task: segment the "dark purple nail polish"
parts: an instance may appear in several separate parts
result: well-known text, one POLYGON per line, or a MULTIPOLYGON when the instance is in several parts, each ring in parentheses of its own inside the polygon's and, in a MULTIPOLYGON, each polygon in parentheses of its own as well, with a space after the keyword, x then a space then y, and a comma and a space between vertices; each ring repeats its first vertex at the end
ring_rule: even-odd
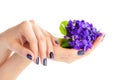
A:
POLYGON ((49 57, 50 55, 50 59, 54 59, 54 55, 53 52, 50 52, 49 57))
POLYGON ((84 55, 84 52, 85 51, 81 50, 77 52, 78 55, 81 56, 79 55, 84 55))
POLYGON ((27 54, 26 57, 30 60, 32 60, 32 56, 29 54, 27 54))
POLYGON ((43 60, 43 65, 46 66, 47 66, 47 59, 45 57, 43 60))
POLYGON ((36 64, 39 64, 39 57, 37 57, 36 60, 36 64))
POLYGON ((106 34, 102 37, 105 38, 106 34))
POLYGON ((59 44, 57 40, 54 41, 56 42, 54 43, 59 44))
POLYGON ((103 37, 102 41, 101 42, 103 41, 106 35, 106 33, 103 37))

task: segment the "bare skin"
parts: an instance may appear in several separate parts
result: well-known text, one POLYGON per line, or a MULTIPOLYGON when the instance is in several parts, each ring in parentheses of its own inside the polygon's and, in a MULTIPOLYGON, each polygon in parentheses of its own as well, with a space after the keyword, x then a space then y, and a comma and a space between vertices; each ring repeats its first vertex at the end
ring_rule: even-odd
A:
POLYGON ((67 49, 60 47, 60 45, 55 43, 56 38, 49 33, 44 30, 41 28, 39 28, 37 23, 32 20, 33 21, 25 21, 18 25, 14 27, 13 27, 6 31, 1 34, 0 35, 0 45, 3 45, 1 46, 0 47, 0 76, 1 80, 15 80, 20 73, 33 61, 36 63, 36 58, 39 57, 40 57, 42 65, 43 63, 43 59, 46 58, 50 58, 50 52, 52 52, 54 53, 54 57, 53 60, 58 61, 67 62, 65 63, 70 63, 79 59, 91 53, 91 52, 100 44, 104 37, 104 33, 102 36, 98 37, 96 41, 94 42, 93 47, 86 52, 85 53, 84 55, 78 56, 77 53, 79 51, 72 49, 67 49), (33 60, 28 60, 28 58, 26 58, 27 53, 31 54, 33 58, 31 59, 33 60), (20 37, 18 37, 19 31, 20 30, 25 32, 21 32, 22 38, 20 37), (33 34, 31 34, 30 30, 27 29, 31 27, 32 25, 32 27, 31 32, 32 30, 33 34), (12 51, 14 51, 14 54, 11 56, 10 57, 12 51), (35 36, 33 37, 30 36, 33 35, 35 36), (33 38, 37 39, 35 40, 33 40, 33 38), (35 41, 36 42, 32 42, 32 40, 35 41), (27 26, 27 27, 24 26, 28 25, 27 26), (30 40, 32 38, 31 42, 30 40), (42 47, 42 48, 40 47, 41 45, 42 47), (42 41, 40 40, 43 39, 42 41), (29 25, 30 27, 28 27, 29 25), (41 37, 42 35, 42 39, 41 37), (16 66, 17 64, 17 68, 16 66), (33 28, 34 27, 36 28, 33 28), (41 35, 38 35, 39 34, 41 35), (37 45, 39 46, 36 46, 37 45))
MULTIPOLYGON (((13 51, 26 58, 28 58, 32 60, 37 64, 39 64, 38 56, 39 58, 40 56, 41 62, 43 65, 43 60, 47 58, 47 55, 45 54, 52 52, 53 52, 53 47, 52 42, 50 38, 48 33, 39 26, 35 21, 31 20, 32 21, 25 21, 11 28, 0 34, 0 39, 1 43, 0 43, 2 46, 0 47, 3 51, 4 52, 0 53, 0 56, 3 56, 5 52, 5 51, 9 51, 11 52, 13 51), (29 47, 29 49, 23 46, 26 42, 28 43, 29 47)), ((0 65, 2 63, 1 61, 0 65)))
POLYGON ((105 36, 104 32, 103 35, 102 35, 96 39, 96 40, 93 44, 92 48, 87 50, 84 54, 85 55, 80 55, 76 54, 78 53, 78 50, 72 49, 67 49, 60 47, 60 45, 55 46, 53 47, 54 49, 55 54, 53 55, 55 56, 54 59, 54 60, 59 61, 66 62, 67 63, 71 63, 75 61, 84 57, 85 56, 89 55, 101 42, 104 38, 104 34, 105 36))

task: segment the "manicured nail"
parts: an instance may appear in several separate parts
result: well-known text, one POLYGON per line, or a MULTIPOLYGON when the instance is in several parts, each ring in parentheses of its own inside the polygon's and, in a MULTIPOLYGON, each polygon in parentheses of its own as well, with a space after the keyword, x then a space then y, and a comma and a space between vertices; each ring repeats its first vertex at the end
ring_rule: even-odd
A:
POLYGON ((36 64, 39 64, 39 57, 37 57, 36 60, 36 64))
POLYGON ((105 38, 106 34, 102 37, 105 38))
POLYGON ((32 56, 29 54, 27 54, 26 57, 30 60, 32 60, 32 56))
POLYGON ((54 55, 53 52, 50 52, 49 57, 50 55, 50 59, 54 59, 54 55))
POLYGON ((54 41, 56 42, 54 43, 59 44, 57 40, 54 41))
POLYGON ((78 55, 81 56, 79 55, 84 55, 84 52, 85 51, 81 50, 77 52, 78 55))
POLYGON ((106 35, 105 33, 101 42, 103 41, 106 35))
POLYGON ((43 65, 46 66, 47 66, 47 59, 45 57, 43 60, 43 65))

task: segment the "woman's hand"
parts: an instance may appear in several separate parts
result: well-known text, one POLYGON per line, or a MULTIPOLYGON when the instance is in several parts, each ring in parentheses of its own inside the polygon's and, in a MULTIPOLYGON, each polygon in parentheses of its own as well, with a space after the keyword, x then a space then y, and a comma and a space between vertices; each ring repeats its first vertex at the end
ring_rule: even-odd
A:
POLYGON ((24 57, 29 58, 27 59, 32 60, 37 64, 39 64, 39 56, 41 60, 41 62, 43 65, 47 65, 47 53, 48 55, 51 51, 53 54, 53 49, 52 42, 47 32, 40 27, 39 26, 35 21, 31 20, 32 21, 25 21, 16 26, 11 28, 0 34, 0 42, 3 42, 1 43, 0 43, 2 46, 3 47, 12 52, 13 51, 24 57), (29 47, 25 47, 24 44, 27 44, 28 46, 29 47))
POLYGON ((59 42, 55 42, 58 44, 54 45, 53 49, 54 47, 54 60, 63 62, 70 63, 83 57, 91 53, 99 44, 99 42, 100 44, 102 40, 103 40, 105 36, 104 32, 100 37, 97 38, 93 45, 91 49, 89 49, 84 53, 83 51, 79 51, 74 49, 69 49, 63 48, 57 43, 59 42))

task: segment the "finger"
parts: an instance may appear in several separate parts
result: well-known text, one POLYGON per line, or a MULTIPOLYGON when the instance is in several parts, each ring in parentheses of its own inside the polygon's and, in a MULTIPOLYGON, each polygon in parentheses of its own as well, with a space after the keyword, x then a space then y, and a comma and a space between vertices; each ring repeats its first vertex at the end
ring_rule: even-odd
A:
POLYGON ((47 50, 46 45, 47 44, 45 36, 42 31, 38 24, 32 20, 30 22, 32 23, 34 27, 33 28, 34 31, 36 35, 38 42, 38 48, 39 54, 41 61, 41 62, 45 67, 47 64, 47 60, 46 55, 47 51, 45 50, 47 50))
POLYGON ((34 61, 37 65, 38 63, 38 49, 36 36, 32 28, 32 26, 30 22, 28 21, 24 21, 24 22, 20 24, 19 30, 21 35, 25 37, 25 38, 28 42, 29 43, 30 49, 34 54, 34 61))
POLYGON ((59 38, 57 38, 50 33, 48 31, 48 35, 49 35, 52 42, 52 46, 53 45, 55 46, 60 45, 59 38))
POLYGON ((92 48, 95 49, 99 44, 99 42, 100 44, 103 39, 104 39, 105 33, 101 33, 103 34, 97 38, 93 44, 92 48))
POLYGON ((53 45, 51 40, 49 36, 47 38, 46 36, 47 44, 47 57, 51 58, 49 59, 54 59, 54 54, 53 45))
POLYGON ((34 54, 31 52, 33 51, 31 51, 27 48, 20 44, 18 43, 20 42, 15 42, 15 40, 13 45, 13 42, 11 45, 10 43, 9 49, 12 51, 14 51, 20 55, 30 60, 33 60, 34 58, 34 54))
POLYGON ((91 49, 88 49, 85 53, 85 55, 89 55, 101 42, 104 38, 104 35, 106 34, 102 33, 102 35, 97 38, 94 42, 91 49))
POLYGON ((53 41, 51 37, 50 33, 42 29, 42 31, 46 37, 47 47, 47 57, 51 58, 49 59, 54 59, 54 54, 53 45, 53 41))
POLYGON ((47 48, 47 57, 51 59, 54 59, 54 53, 53 46, 55 42, 54 43, 52 35, 48 32, 41 28, 41 29, 43 33, 46 37, 46 41, 47 45, 46 44, 47 48))

